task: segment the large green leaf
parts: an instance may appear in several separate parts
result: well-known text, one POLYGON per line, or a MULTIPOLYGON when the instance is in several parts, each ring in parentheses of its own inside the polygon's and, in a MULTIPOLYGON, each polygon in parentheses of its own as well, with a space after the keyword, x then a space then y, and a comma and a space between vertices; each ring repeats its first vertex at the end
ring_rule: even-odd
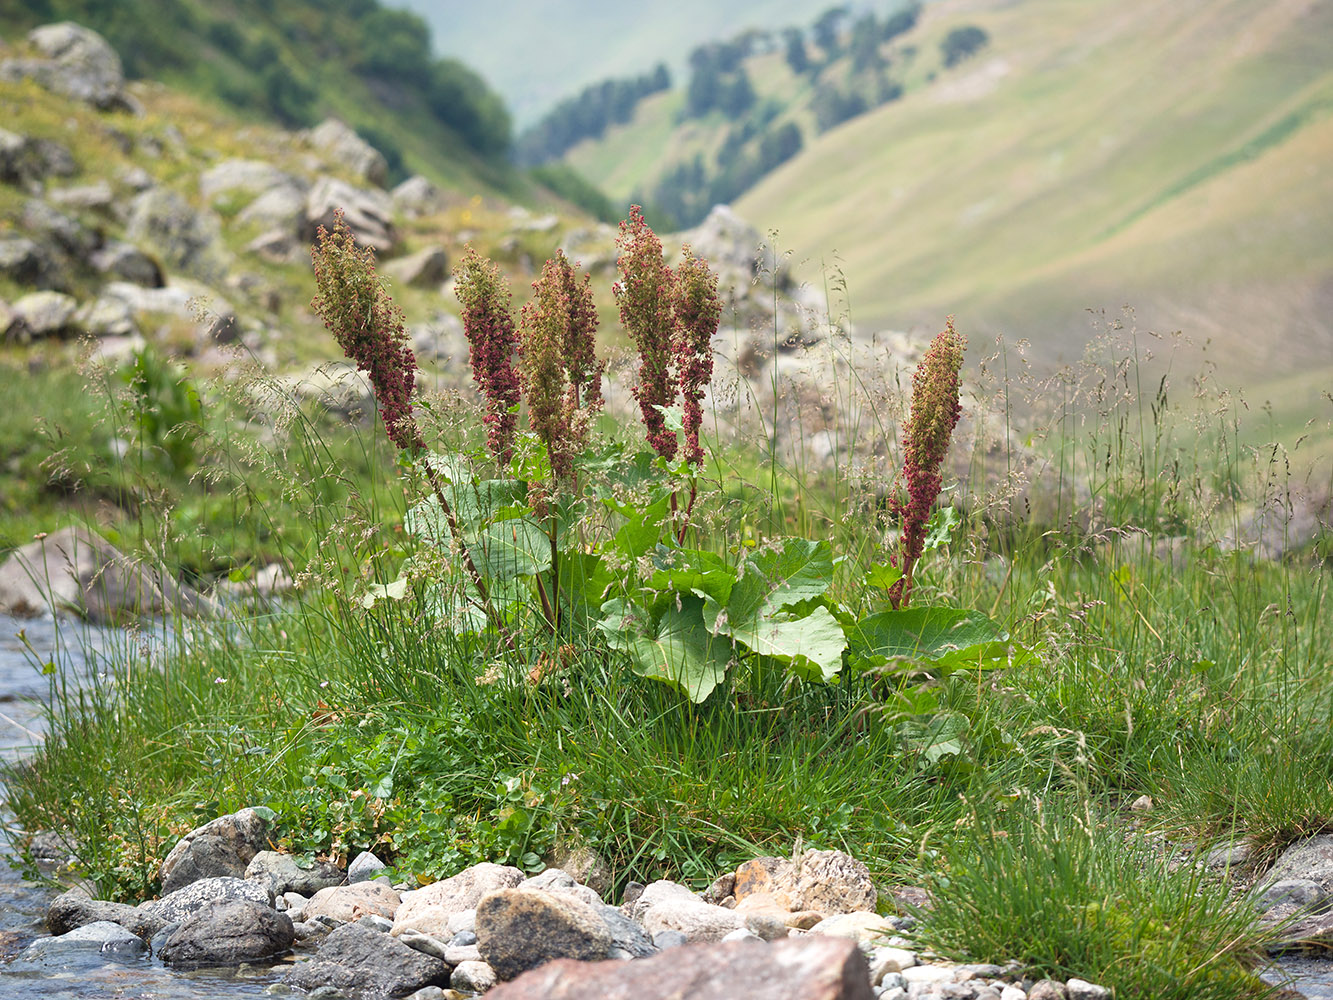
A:
MULTIPOLYGON (((452 509, 459 527, 469 540, 485 526, 504 520, 524 516, 528 511, 525 484, 512 480, 484 480, 477 482, 459 482, 441 487, 452 509)), ((454 543, 439 497, 431 495, 409 509, 404 518, 404 529, 438 547, 446 548, 454 543)))
POLYGON ((733 622, 753 621, 795 604, 824 595, 832 581, 833 569, 831 546, 826 542, 795 538, 783 539, 781 548, 768 550, 748 558, 726 602, 728 617, 733 622))
POLYGON ((710 634, 704 626, 702 612, 703 600, 693 595, 684 595, 663 612, 656 623, 645 623, 636 608, 619 600, 608 602, 603 609, 606 616, 600 624, 611 646, 627 653, 636 674, 665 682, 678 688, 695 704, 704 701, 724 677, 732 655, 731 643, 710 634))
POLYGON ((711 602, 705 607, 705 621, 711 631, 728 635, 754 652, 782 662, 806 679, 827 681, 836 676, 842 665, 842 654, 847 645, 842 627, 825 607, 816 605, 808 614, 799 617, 783 612, 762 615, 745 622, 728 621, 715 603, 711 602))
POLYGON ((980 611, 935 607, 918 607, 909 609, 884 611, 863 619, 848 632, 855 664, 862 668, 881 665, 891 659, 900 658, 928 662, 944 668, 992 668, 1030 660, 1031 654, 1026 650, 1010 643, 1008 634, 994 621, 980 611))
POLYGON ((655 568, 646 585, 649 590, 662 592, 669 591, 685 594, 690 593, 711 598, 724 605, 728 600, 736 580, 736 571, 722 558, 708 551, 659 546, 653 558, 655 568))
POLYGON ((480 573, 485 577, 501 579, 532 575, 549 570, 551 566, 550 540, 542 526, 531 518, 519 518, 499 522, 482 531, 471 553, 480 573))
POLYGON ((654 547, 661 536, 661 525, 668 512, 669 497, 663 496, 653 503, 643 508, 608 500, 606 505, 626 519, 626 523, 619 528, 614 537, 614 547, 630 559, 638 559, 654 547))

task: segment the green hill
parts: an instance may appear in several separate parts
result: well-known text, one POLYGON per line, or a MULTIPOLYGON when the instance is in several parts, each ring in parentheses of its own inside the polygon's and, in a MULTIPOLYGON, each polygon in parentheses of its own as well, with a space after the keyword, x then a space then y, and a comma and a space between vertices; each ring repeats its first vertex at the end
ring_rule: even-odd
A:
POLYGON ((213 0, 0 0, 0 34, 13 41, 38 24, 69 19, 101 33, 120 54, 128 77, 156 80, 259 122, 273 120, 289 127, 309 125, 330 114, 344 119, 384 153, 392 171, 391 182, 416 171, 449 188, 522 194, 527 182, 507 164, 511 121, 502 101, 473 70, 458 60, 435 57, 427 24, 413 13, 384 7, 375 0, 213 0))
POLYGON ((916 34, 923 48, 965 19, 990 33, 990 47, 976 59, 941 73, 935 83, 826 134, 739 201, 738 210, 804 259, 803 275, 814 280, 835 263, 845 277, 855 319, 866 325, 934 327, 950 312, 979 344, 990 333, 1029 339, 1040 362, 1078 357, 1092 331, 1085 309, 1104 310, 1116 321, 1124 304, 1135 308, 1139 328, 1183 332, 1203 344, 1223 375, 1250 388, 1286 386, 1277 396, 1298 422, 1320 405, 1319 388, 1333 381, 1333 185, 1333 5, 1296 2, 1262 4, 1232 0, 1183 5, 1137 0, 1029 0, 1023 3, 948 1, 928 6, 916 34))

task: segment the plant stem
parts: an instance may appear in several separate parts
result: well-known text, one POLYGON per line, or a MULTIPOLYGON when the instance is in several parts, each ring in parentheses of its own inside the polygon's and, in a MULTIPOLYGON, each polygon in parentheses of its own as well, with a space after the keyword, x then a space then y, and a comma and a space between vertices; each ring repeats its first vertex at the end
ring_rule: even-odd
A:
POLYGON ((484 611, 499 635, 503 633, 502 623, 489 598, 489 592, 483 579, 473 560, 452 507, 446 497, 440 481, 428 461, 423 463, 426 475, 440 503, 452 536, 460 550, 465 568, 481 598, 484 611))

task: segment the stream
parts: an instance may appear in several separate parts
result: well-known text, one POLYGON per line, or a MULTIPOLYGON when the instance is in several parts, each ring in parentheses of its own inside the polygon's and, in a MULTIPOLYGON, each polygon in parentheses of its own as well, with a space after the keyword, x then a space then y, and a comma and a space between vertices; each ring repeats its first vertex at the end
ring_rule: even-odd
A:
MULTIPOLYGON (((130 1000, 218 1000, 289 992, 277 985, 286 964, 183 972, 171 971, 152 958, 89 954, 61 961, 58 970, 33 970, 0 963, 0 997, 10 1000, 107 1000, 114 997, 130 1000)), ((44 728, 43 703, 49 695, 49 679, 40 673, 35 663, 55 661, 68 678, 96 684, 97 666, 129 640, 126 632, 48 618, 20 620, 0 614, 0 758, 18 760, 41 740, 44 728), (31 651, 18 639, 22 630, 31 651)), ((42 919, 55 890, 26 882, 9 863, 13 854, 0 842, 0 962, 8 962, 34 939, 46 935, 42 919)), ((1333 960, 1290 957, 1282 959, 1263 973, 1265 980, 1292 986, 1310 1000, 1333 1000, 1333 960)), ((0 804, 0 823, 12 828, 14 817, 0 804)))

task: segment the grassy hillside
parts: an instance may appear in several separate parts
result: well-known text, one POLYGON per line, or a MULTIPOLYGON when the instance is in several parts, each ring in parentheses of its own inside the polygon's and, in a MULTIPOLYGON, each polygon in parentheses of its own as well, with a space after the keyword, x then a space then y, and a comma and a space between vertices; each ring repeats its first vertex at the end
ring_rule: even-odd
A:
POLYGON ((855 320, 898 327, 933 326, 951 312, 978 342, 991 333, 1029 339, 1041 362, 1077 358, 1093 329, 1084 310, 1135 308, 1139 327, 1182 331, 1202 344, 1223 375, 1258 393, 1298 379, 1306 388, 1280 397, 1293 418, 1311 414, 1333 372, 1333 177, 1325 167, 1333 156, 1333 8, 1326 4, 1210 0, 1206 5, 1159 4, 1148 0, 1033 0, 1024 4, 950 1, 929 6, 916 34, 923 48, 964 19, 989 31, 991 47, 977 59, 941 74, 934 84, 828 133, 739 201, 738 210, 798 254, 812 280, 835 261, 846 278, 855 320))

